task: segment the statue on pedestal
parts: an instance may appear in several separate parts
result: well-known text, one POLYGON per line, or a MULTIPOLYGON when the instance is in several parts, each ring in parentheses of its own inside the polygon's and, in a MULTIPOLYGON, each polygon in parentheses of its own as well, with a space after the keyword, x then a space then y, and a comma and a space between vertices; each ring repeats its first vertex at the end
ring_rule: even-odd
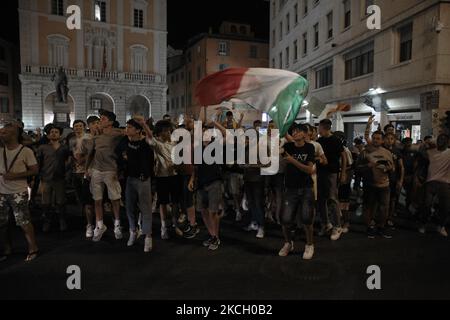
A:
POLYGON ((64 103, 66 104, 68 100, 67 99, 69 90, 68 85, 68 79, 63 67, 59 67, 58 71, 52 76, 52 82, 54 82, 56 91, 57 101, 59 103, 64 103))

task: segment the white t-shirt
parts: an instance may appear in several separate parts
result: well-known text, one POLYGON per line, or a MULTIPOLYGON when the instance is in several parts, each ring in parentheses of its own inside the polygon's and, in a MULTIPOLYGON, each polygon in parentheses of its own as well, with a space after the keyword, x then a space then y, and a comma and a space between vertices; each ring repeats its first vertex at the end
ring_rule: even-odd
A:
POLYGON ((156 177, 168 177, 175 176, 176 174, 172 160, 172 151, 175 147, 175 143, 171 142, 163 142, 155 138, 147 138, 146 140, 149 145, 153 148, 155 155, 156 162, 156 166, 155 173, 156 177))
POLYGON ((428 154, 430 163, 428 173, 428 177, 427 182, 435 181, 450 184, 450 149, 443 151, 439 151, 436 149, 428 150, 428 154))
MULTIPOLYGON (((5 181, 3 176, 6 172, 4 157, 4 148, 0 146, 0 194, 8 194, 6 195, 21 193, 26 192, 28 186, 26 178, 21 180, 5 181)), ((27 168, 32 166, 37 165, 37 161, 32 150, 26 147, 20 152, 20 153, 12 168, 8 171, 11 173, 22 173, 27 171, 27 168)), ((19 147, 13 150, 8 150, 6 147, 6 154, 7 164, 8 168, 22 147, 20 144, 19 147)))

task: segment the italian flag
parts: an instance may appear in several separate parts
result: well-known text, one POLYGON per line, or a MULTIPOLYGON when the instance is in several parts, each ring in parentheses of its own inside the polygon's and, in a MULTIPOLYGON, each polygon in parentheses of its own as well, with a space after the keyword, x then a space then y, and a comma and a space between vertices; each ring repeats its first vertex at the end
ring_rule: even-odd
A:
POLYGON ((233 99, 241 100, 257 110, 268 113, 275 123, 280 131, 280 136, 284 136, 296 119, 301 109, 303 101, 307 96, 309 87, 308 82, 303 78, 297 74, 289 71, 274 69, 260 68, 231 68, 220 72, 215 73, 206 77, 198 83, 196 90, 196 97, 201 106, 207 106, 217 105, 223 102, 233 99))

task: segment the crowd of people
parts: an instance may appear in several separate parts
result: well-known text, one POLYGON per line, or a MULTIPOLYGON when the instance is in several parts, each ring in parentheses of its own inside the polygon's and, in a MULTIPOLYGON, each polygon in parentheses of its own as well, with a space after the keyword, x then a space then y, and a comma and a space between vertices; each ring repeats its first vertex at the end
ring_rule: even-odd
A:
MULTIPOLYGON (((126 211, 128 231, 128 246, 134 246, 140 237, 144 237, 144 252, 153 251, 153 212, 159 211, 161 224, 161 239, 166 240, 173 236, 172 227, 178 236, 191 240, 200 234, 199 212, 209 237, 202 244, 210 250, 220 249, 220 221, 227 215, 240 224, 243 219, 251 221, 244 230, 255 233, 258 239, 264 239, 266 222, 280 224, 284 239, 279 255, 285 257, 294 251, 295 229, 303 228, 306 238, 303 259, 310 260, 315 254, 314 239, 315 235, 337 241, 351 230, 351 224, 357 205, 361 204, 369 238, 383 237, 390 240, 395 229, 400 198, 404 198, 403 210, 409 218, 415 221, 420 232, 425 234, 427 224, 434 221, 440 235, 447 238, 446 221, 450 212, 450 160, 449 135, 441 134, 435 139, 427 136, 421 145, 414 145, 410 137, 399 141, 393 126, 372 132, 373 116, 369 119, 365 137, 357 138, 350 145, 344 132, 332 132, 332 122, 327 119, 321 121, 318 127, 308 124, 294 124, 287 135, 280 139, 280 164, 278 172, 272 175, 262 175, 262 165, 220 164, 203 161, 199 164, 185 163, 176 166, 173 161, 173 150, 178 141, 172 141, 172 133, 177 128, 194 131, 194 120, 188 117, 181 123, 175 125, 167 115, 155 124, 141 117, 134 117, 121 129, 114 113, 102 109, 99 116, 90 116, 87 121, 75 120, 71 134, 66 135, 62 128, 49 123, 43 130, 24 134, 21 121, 4 122, 0 131, 0 235, 4 250, 0 255, 0 260, 6 260, 12 250, 9 219, 14 216, 17 226, 22 228, 28 243, 28 262, 40 256, 29 208, 40 202, 42 217, 42 231, 46 233, 58 228, 62 231, 68 230, 66 215, 67 189, 73 186, 86 223, 86 238, 99 243, 108 229, 104 219, 105 210, 112 212, 114 237, 119 241, 125 236, 121 211, 126 211)), ((236 122, 232 112, 228 112, 223 122, 217 117, 209 122, 202 110, 203 130, 214 128, 222 132, 242 128, 243 116, 236 122)), ((252 128, 260 135, 262 125, 261 121, 255 121, 252 128)), ((214 136, 202 140, 204 149, 214 141, 214 136)), ((272 121, 268 127, 268 136, 275 127, 272 121)), ((250 147, 247 139, 247 153, 250 147)))

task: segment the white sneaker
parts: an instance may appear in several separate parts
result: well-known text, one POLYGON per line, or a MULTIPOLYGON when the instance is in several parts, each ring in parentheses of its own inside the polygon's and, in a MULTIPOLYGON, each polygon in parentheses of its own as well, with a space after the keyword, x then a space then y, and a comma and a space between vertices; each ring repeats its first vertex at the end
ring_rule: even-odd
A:
POLYGON ((161 228, 161 239, 164 240, 169 240, 170 236, 169 235, 168 229, 166 228, 161 228))
POLYGON ((258 228, 258 232, 257 233, 256 238, 261 239, 263 239, 265 236, 265 231, 263 227, 259 227, 261 228, 258 228))
POLYGON ((438 233, 442 236, 446 238, 448 237, 448 235, 447 231, 445 227, 439 227, 438 229, 438 233))
POLYGON ((294 251, 294 243, 292 242, 290 243, 285 243, 282 249, 280 250, 279 255, 281 257, 286 257, 291 253, 294 251))
POLYGON ((91 225, 87 225, 86 230, 86 238, 89 239, 93 238, 94 234, 94 227, 91 225))
POLYGON ((146 237, 145 239, 144 252, 147 253, 151 252, 153 248, 153 241, 151 237, 146 237))
POLYGON ((349 233, 349 226, 350 228, 349 224, 345 224, 342 229, 342 233, 345 234, 349 233))
POLYGON ((246 228, 244 229, 247 231, 258 231, 258 225, 254 222, 253 222, 246 228))
POLYGON ((238 211, 236 214, 236 222, 238 222, 242 221, 243 215, 242 217, 242 213, 238 211))
POLYGON ((120 240, 123 239, 123 235, 122 233, 121 226, 119 225, 117 226, 115 226, 114 231, 115 236, 116 240, 120 240))
POLYGON ((419 233, 423 234, 427 233, 426 232, 425 226, 421 226, 421 228, 420 226, 418 230, 419 232, 419 233))
POLYGON ((331 239, 332 241, 336 241, 339 240, 343 232, 342 228, 334 228, 332 232, 331 239))
POLYGON ((132 231, 130 231, 130 234, 129 239, 127 245, 128 247, 132 247, 134 245, 137 238, 137 233, 132 231))
POLYGON ((103 235, 107 230, 107 228, 104 224, 101 228, 96 227, 94 231, 93 242, 99 242, 101 239, 103 235))
POLYGON ((311 260, 313 258, 314 254, 314 249, 315 251, 314 245, 308 246, 307 244, 305 247, 305 251, 303 255, 303 259, 306 260, 311 260))
POLYGON ((143 235, 142 230, 141 228, 138 228, 136 235, 136 239, 140 239, 143 235))

